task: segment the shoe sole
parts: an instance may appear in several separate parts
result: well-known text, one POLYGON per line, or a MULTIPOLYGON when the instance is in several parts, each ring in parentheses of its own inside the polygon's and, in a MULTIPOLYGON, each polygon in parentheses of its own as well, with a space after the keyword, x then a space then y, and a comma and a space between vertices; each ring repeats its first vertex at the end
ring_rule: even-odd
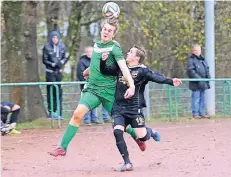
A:
POLYGON ((132 168, 128 168, 130 169, 126 169, 126 171, 133 171, 135 169, 132 168))
POLYGON ((130 169, 114 169, 114 171, 119 172, 131 171, 135 170, 132 168, 128 168, 130 169))
POLYGON ((48 154, 54 157, 63 156, 67 155, 66 154, 66 153, 59 154, 57 155, 52 154, 54 153, 48 152, 48 154))

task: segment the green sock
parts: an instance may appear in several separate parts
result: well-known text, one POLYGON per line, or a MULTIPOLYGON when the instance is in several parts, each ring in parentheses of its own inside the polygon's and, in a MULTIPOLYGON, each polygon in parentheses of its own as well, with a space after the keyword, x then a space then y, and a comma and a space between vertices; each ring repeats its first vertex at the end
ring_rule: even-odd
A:
POLYGON ((74 126, 70 124, 68 124, 67 128, 64 135, 62 139, 61 146, 64 150, 67 150, 67 148, 70 142, 73 138, 77 132, 79 127, 74 126))
POLYGON ((131 127, 129 126, 126 130, 126 132, 132 136, 132 138, 136 139, 137 138, 135 130, 131 127))

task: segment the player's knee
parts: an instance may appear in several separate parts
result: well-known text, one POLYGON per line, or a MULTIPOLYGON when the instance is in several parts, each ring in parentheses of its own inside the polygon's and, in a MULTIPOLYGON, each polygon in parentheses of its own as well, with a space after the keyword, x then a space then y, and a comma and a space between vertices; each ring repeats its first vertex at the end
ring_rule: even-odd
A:
POLYGON ((148 131, 145 136, 141 138, 139 138, 139 140, 144 142, 150 139, 151 135, 148 131))
POLYGON ((16 104, 15 104, 12 109, 12 111, 20 110, 20 106, 16 104))
POLYGON ((114 135, 116 139, 116 142, 121 142, 119 141, 123 140, 123 134, 124 132, 122 130, 118 129, 114 129, 114 135))
POLYGON ((72 117, 73 120, 78 122, 81 121, 81 117, 82 118, 78 112, 79 111, 75 110, 72 117))

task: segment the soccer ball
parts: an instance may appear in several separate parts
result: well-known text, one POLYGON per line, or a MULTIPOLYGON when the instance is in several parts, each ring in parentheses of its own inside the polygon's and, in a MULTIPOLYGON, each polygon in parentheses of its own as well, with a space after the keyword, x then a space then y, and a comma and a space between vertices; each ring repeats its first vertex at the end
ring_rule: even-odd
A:
POLYGON ((112 2, 109 2, 105 4, 102 9, 102 13, 105 18, 111 18, 115 17, 113 18, 118 18, 120 13, 120 9, 118 5, 116 3, 112 2))

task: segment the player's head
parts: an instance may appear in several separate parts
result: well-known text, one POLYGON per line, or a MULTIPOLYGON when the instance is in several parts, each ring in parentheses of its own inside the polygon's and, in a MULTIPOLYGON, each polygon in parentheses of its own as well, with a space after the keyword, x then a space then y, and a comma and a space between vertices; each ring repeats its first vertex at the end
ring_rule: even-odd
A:
POLYGON ((50 34, 50 43, 57 45, 58 44, 60 40, 60 36, 59 32, 55 31, 52 31, 50 34))
POLYGON ((201 48, 199 44, 194 44, 192 47, 192 53, 197 56, 200 56, 201 54, 201 48))
POLYGON ((89 46, 88 45, 85 49, 85 52, 88 58, 91 58, 93 49, 93 47, 89 46))
POLYGON ((144 48, 137 45, 134 45, 127 54, 127 56, 126 60, 129 65, 137 65, 143 63, 144 60, 146 56, 146 52, 144 48))
POLYGON ((117 19, 113 18, 111 19, 105 19, 102 24, 101 27, 102 27, 101 34, 101 39, 103 43, 106 43, 112 40, 115 36, 119 28, 119 23, 117 19))

